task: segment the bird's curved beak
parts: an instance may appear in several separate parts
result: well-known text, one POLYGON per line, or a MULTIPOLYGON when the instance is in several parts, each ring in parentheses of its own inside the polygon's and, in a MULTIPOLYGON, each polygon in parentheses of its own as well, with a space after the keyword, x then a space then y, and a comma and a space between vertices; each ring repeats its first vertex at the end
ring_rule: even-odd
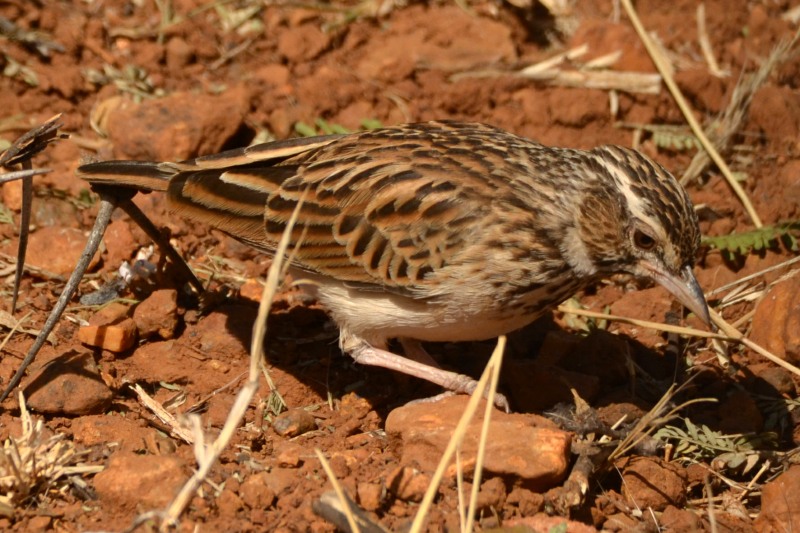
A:
POLYGON ((667 272, 648 262, 642 262, 642 265, 654 280, 664 287, 672 294, 687 308, 701 318, 706 325, 711 326, 711 320, 706 300, 702 290, 697 281, 690 266, 685 266, 678 275, 667 272))

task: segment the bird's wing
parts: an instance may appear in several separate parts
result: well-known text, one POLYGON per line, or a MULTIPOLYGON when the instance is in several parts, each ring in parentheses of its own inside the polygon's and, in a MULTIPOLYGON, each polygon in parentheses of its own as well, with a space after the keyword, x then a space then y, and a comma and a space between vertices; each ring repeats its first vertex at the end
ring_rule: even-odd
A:
POLYGON ((475 125, 472 138, 460 131, 457 140, 446 131, 449 125, 389 128, 373 132, 269 144, 181 163, 169 186, 170 203, 177 212, 217 227, 257 248, 273 252, 295 208, 301 204, 298 222, 292 232, 292 244, 302 243, 293 260, 299 268, 348 282, 370 286, 414 290, 424 286, 427 274, 444 268, 470 245, 472 234, 489 224, 490 204, 502 181, 488 178, 491 166, 502 164, 502 153, 487 149, 488 135, 496 131, 475 125))

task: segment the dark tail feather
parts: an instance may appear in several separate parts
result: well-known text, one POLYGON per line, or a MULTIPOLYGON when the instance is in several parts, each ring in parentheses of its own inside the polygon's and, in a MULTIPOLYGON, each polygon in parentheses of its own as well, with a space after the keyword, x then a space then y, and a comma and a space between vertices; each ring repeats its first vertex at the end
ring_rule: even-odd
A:
POLYGON ((92 184, 117 186, 145 191, 167 191, 170 179, 175 175, 176 171, 167 165, 153 162, 133 161, 107 161, 81 165, 76 172, 77 176, 92 184))

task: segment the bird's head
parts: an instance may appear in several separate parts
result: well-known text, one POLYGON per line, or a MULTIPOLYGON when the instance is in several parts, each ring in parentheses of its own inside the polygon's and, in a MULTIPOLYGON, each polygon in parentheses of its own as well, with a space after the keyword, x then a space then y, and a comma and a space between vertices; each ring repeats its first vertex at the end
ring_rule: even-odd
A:
POLYGON ((623 272, 652 279, 663 286, 685 306, 710 325, 710 318, 706 300, 692 270, 700 238, 698 223, 690 198, 684 189, 672 175, 658 164, 636 151, 616 146, 604 146, 586 153, 585 170, 593 176, 578 203, 576 233, 572 246, 578 248, 578 267, 584 267, 599 276, 623 272))

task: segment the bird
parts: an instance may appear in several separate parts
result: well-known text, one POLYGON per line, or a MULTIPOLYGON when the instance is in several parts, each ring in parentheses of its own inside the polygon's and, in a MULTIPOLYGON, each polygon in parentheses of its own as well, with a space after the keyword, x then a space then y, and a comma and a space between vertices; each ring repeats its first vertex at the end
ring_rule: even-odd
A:
POLYGON ((339 347, 360 363, 387 368, 436 383, 447 390, 470 393, 477 386, 473 378, 440 368, 420 343, 486 340, 517 330, 545 314, 571 295, 612 274, 625 273, 654 280, 709 325, 708 303, 692 271, 701 234, 689 194, 665 168, 634 149, 610 145, 587 150, 551 147, 486 124, 442 120, 383 127, 359 132, 274 141, 177 162, 105 161, 82 164, 76 173, 92 185, 165 192, 170 213, 210 225, 265 253, 273 253, 296 208, 299 214, 291 232, 291 274, 326 309, 340 330, 339 347), (390 351, 391 340, 399 342, 403 355, 390 351))

